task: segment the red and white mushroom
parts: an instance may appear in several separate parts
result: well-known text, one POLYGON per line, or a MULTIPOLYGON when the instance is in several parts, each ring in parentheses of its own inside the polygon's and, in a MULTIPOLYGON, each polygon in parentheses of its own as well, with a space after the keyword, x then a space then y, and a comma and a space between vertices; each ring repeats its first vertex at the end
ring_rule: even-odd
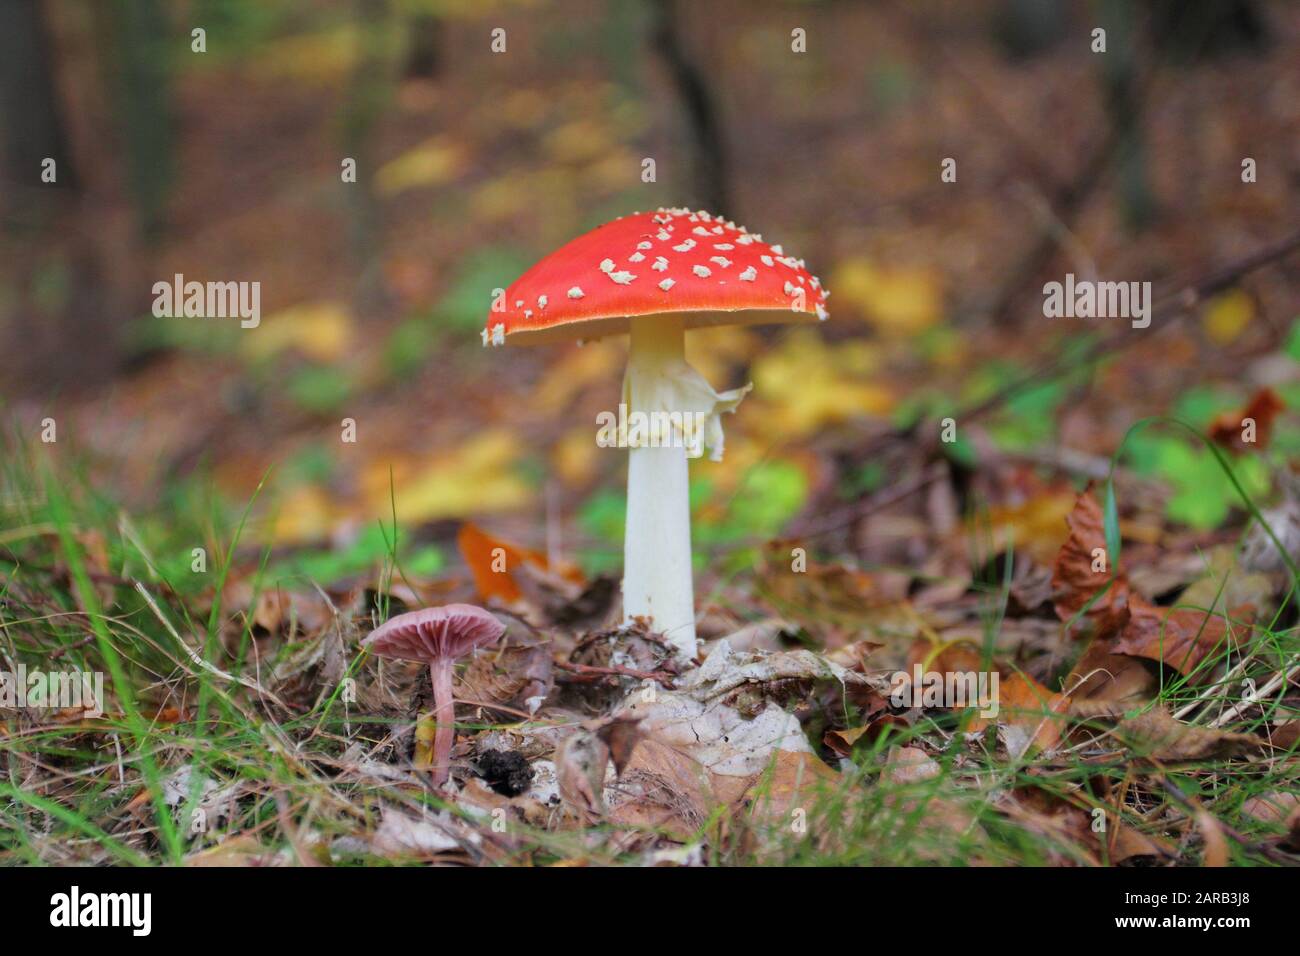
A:
POLYGON ((483 345, 586 340, 630 332, 630 348, 623 392, 628 413, 687 413, 668 448, 655 435, 630 437, 623 593, 625 618, 646 617, 688 658, 696 654, 686 461, 708 449, 715 460, 721 458, 723 439, 719 414, 734 410, 751 386, 718 394, 684 359, 685 330, 706 326, 825 320, 827 292, 799 259, 732 222, 704 213, 675 207, 623 217, 576 238, 535 264, 496 299, 482 334, 483 345))

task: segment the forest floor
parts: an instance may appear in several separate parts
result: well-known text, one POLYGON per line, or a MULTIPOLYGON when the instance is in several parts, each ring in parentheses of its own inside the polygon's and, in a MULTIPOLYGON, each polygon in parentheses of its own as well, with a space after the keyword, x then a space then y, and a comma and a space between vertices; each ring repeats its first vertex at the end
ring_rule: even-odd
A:
MULTIPOLYGON (((1300 569, 1300 281, 1295 190, 1283 172, 1300 120, 1276 60, 1300 42, 1300 23, 1279 17, 1278 52, 1147 77, 1147 180, 1159 212, 1143 230, 1129 229, 1122 187, 1106 156, 1107 114, 1087 52, 1010 65, 982 38, 920 33, 906 14, 813 4, 805 11, 826 56, 791 61, 779 17, 698 35, 749 81, 721 84, 736 218, 806 258, 833 294, 824 326, 692 332, 687 356, 716 387, 756 384, 728 427, 725 461, 691 465, 701 660, 684 666, 645 628, 618 626, 625 458, 593 443, 595 415, 617 401, 626 345, 481 350, 478 337, 492 289, 585 228, 630 210, 678 204, 671 165, 688 148, 665 128, 662 78, 621 75, 621 41, 527 12, 515 41, 568 52, 542 72, 526 56, 395 81, 369 132, 362 198, 339 181, 338 111, 364 66, 347 22, 259 42, 182 73, 175 93, 185 116, 169 240, 151 255, 158 276, 258 276, 267 313, 259 327, 145 318, 131 323, 132 369, 106 388, 14 391, 0 436, 0 672, 103 674, 100 708, 19 706, 0 695, 0 861, 27 863, 865 864, 1292 865, 1300 861, 1300 569), (455 601, 485 606, 509 625, 505 639, 460 669, 452 787, 429 787, 427 672, 365 654, 359 641, 393 613, 455 601), (1039 288, 1051 272, 1153 279, 1153 326, 1044 318, 1039 288), (917 672, 996 676, 998 710, 894 693, 917 672), (661 156, 662 184, 640 182, 641 156, 661 156), (1241 183, 1243 148, 1272 173, 1241 183), (960 156, 957 183, 940 184, 939 156, 960 156)), ((26 267, 58 301, 58 250, 26 267)), ((474 19, 451 25, 451 49, 481 27, 474 19)))

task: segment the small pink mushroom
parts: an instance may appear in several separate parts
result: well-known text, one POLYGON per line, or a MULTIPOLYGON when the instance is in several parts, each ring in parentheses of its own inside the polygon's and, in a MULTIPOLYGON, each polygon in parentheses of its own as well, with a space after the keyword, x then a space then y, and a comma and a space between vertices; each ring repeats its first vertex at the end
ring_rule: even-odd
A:
POLYGON ((368 636, 361 645, 381 657, 429 663, 435 704, 434 717, 436 724, 432 781, 436 788, 449 778, 450 756, 455 734, 454 727, 453 668, 458 660, 472 653, 476 648, 497 642, 507 629, 493 615, 482 609, 468 604, 451 604, 402 614, 392 618, 368 636))

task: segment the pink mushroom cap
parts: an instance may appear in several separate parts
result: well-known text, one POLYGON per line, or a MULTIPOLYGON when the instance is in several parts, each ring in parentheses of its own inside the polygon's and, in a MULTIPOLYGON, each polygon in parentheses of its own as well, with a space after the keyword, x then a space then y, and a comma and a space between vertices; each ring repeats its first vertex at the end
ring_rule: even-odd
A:
POLYGON ((427 608, 398 615, 390 619, 366 638, 361 645, 382 657, 427 662, 449 657, 453 659, 464 657, 475 649, 496 642, 507 629, 492 614, 478 607, 466 604, 451 604, 444 606, 427 608))

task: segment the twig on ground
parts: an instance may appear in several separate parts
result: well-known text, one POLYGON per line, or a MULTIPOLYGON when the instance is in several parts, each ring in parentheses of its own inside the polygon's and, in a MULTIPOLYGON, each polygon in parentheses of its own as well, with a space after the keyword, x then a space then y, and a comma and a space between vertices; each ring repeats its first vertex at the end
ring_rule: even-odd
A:
MULTIPOLYGON (((1225 833, 1246 850, 1258 853, 1278 862, 1294 864, 1294 858, 1265 843, 1252 840, 1214 815, 1215 822, 1225 833)), ((1209 813, 1195 798, 1185 793, 1162 773, 1155 777, 1169 796, 1192 817, 1209 813)))
POLYGON ((661 671, 648 672, 620 666, 602 666, 575 664, 563 661, 556 661, 555 666, 576 675, 570 680, 594 680, 607 676, 622 676, 631 677, 641 680, 652 680, 668 689, 673 689, 674 675, 661 671))
POLYGON ((1237 718, 1247 708, 1260 703, 1300 671, 1300 659, 1295 659, 1288 668, 1275 674, 1267 683, 1248 698, 1243 699, 1210 722, 1209 726, 1213 728, 1221 727, 1226 723, 1237 718))

